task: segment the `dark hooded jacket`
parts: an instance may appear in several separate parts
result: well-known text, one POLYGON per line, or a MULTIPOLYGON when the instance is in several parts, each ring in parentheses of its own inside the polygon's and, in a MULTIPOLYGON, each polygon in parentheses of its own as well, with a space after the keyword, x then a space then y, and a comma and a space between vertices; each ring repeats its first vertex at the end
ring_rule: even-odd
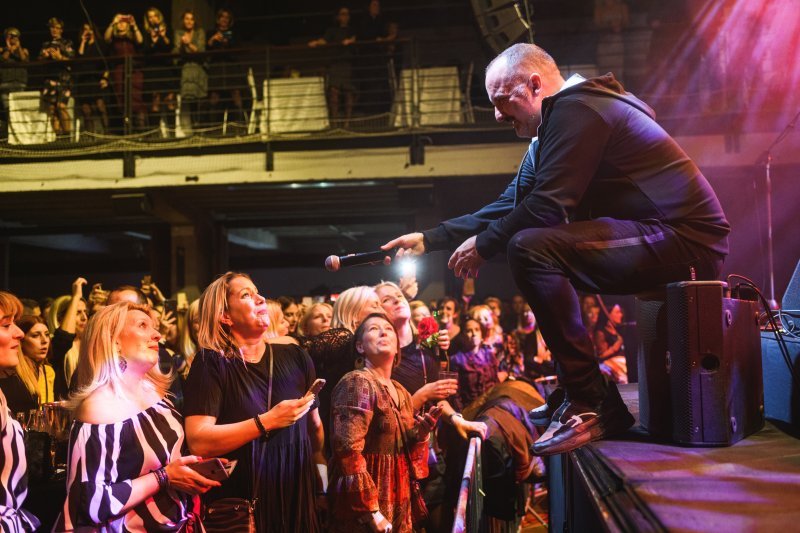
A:
POLYGON ((523 229, 554 226, 574 221, 608 217, 621 220, 658 221, 674 229, 679 236, 723 256, 727 254, 730 228, 716 195, 698 168, 670 135, 656 123, 653 110, 622 87, 611 73, 564 88, 542 102, 542 122, 538 129, 538 136, 529 146, 516 177, 498 199, 475 213, 452 219, 424 232, 426 251, 453 248, 469 236, 477 234, 476 248, 481 257, 487 259, 504 250, 513 235, 523 229))

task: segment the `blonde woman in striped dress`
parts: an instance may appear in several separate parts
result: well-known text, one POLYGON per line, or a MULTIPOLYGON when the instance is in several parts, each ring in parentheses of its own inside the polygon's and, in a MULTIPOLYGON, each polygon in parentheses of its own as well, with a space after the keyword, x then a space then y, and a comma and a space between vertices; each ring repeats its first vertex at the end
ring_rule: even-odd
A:
POLYGON ((187 466, 200 460, 194 456, 183 456, 185 445, 182 418, 166 395, 172 377, 160 372, 158 364, 158 344, 161 336, 151 320, 148 307, 128 302, 121 302, 109 306, 95 314, 88 324, 76 371, 78 391, 71 399, 75 412, 75 422, 71 428, 67 464, 67 497, 54 531, 148 532, 163 531, 199 531, 199 494, 221 484, 202 476, 187 466))
MULTIPOLYGON (((27 494, 27 470, 22 429, 19 423, 13 419, 7 406, 5 397, 0 390, 0 531, 7 532, 34 531, 39 525, 38 519, 21 508, 27 494)), ((13 322, 21 316, 23 307, 20 301, 12 294, 0 290, 0 369, 12 369, 19 364, 19 345, 24 336, 22 330, 13 322)))

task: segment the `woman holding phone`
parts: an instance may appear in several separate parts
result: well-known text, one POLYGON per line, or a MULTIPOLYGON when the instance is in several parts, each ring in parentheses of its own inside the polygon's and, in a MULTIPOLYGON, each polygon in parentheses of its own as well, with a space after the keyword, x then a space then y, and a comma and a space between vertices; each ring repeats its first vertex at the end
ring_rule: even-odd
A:
POLYGON ((128 302, 121 302, 106 307, 94 315, 87 327, 77 367, 77 392, 70 397, 76 419, 70 432, 67 462, 67 497, 53 531, 185 531, 197 524, 200 508, 199 495, 221 483, 202 476, 189 466, 200 461, 196 456, 183 456, 184 442, 183 419, 166 396, 172 376, 161 374, 158 364, 158 344, 161 336, 151 320, 148 307, 128 302))
POLYGON ((267 303, 247 274, 228 272, 210 284, 200 298, 200 324, 198 339, 201 349, 194 358, 185 387, 184 410, 188 443, 192 452, 205 457, 224 457, 237 461, 236 469, 221 487, 213 489, 203 498, 209 509, 220 508, 224 498, 255 500, 255 523, 258 531, 293 533, 299 531, 314 533, 320 530, 315 505, 315 495, 327 488, 327 468, 322 452, 323 434, 314 395, 305 395, 315 380, 314 367, 308 354, 298 345, 267 343, 264 336, 270 324, 267 303))
POLYGON ((412 532, 411 499, 412 478, 421 479, 428 476, 427 453, 428 437, 442 409, 436 405, 423 415, 415 418, 411 395, 400 383, 390 377, 400 358, 398 337, 392 324, 384 315, 376 313, 368 316, 359 326, 355 334, 355 349, 364 360, 364 367, 346 374, 334 389, 332 415, 333 426, 332 441, 333 454, 331 478, 332 531, 351 531, 412 532))

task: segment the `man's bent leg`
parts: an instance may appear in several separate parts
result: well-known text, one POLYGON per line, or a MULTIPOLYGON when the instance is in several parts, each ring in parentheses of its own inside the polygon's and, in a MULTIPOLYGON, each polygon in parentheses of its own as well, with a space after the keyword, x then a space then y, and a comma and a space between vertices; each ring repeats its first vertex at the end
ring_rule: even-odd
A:
MULTIPOLYGON (((608 388, 599 370, 591 341, 583 325, 575 287, 591 292, 629 294, 673 281, 689 279, 691 267, 695 269, 701 279, 712 279, 717 273, 722 260, 711 253, 687 243, 666 226, 610 219, 599 219, 549 228, 539 228, 520 231, 509 243, 508 258, 516 283, 528 301, 538 321, 544 338, 556 359, 559 378, 574 409, 560 409, 561 415, 592 414, 599 410, 622 411, 629 417, 616 390, 606 399, 608 388)), ((598 426, 592 435, 580 435, 581 439, 595 440, 602 437, 603 430, 598 426)))

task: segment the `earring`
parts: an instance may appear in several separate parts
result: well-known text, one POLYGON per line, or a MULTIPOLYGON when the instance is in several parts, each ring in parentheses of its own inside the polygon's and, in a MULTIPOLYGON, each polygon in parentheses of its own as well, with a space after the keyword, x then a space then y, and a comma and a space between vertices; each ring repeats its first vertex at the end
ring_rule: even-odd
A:
POLYGON ((121 374, 125 372, 127 368, 127 362, 125 358, 124 357, 120 355, 118 359, 119 359, 118 363, 120 370, 121 374))

